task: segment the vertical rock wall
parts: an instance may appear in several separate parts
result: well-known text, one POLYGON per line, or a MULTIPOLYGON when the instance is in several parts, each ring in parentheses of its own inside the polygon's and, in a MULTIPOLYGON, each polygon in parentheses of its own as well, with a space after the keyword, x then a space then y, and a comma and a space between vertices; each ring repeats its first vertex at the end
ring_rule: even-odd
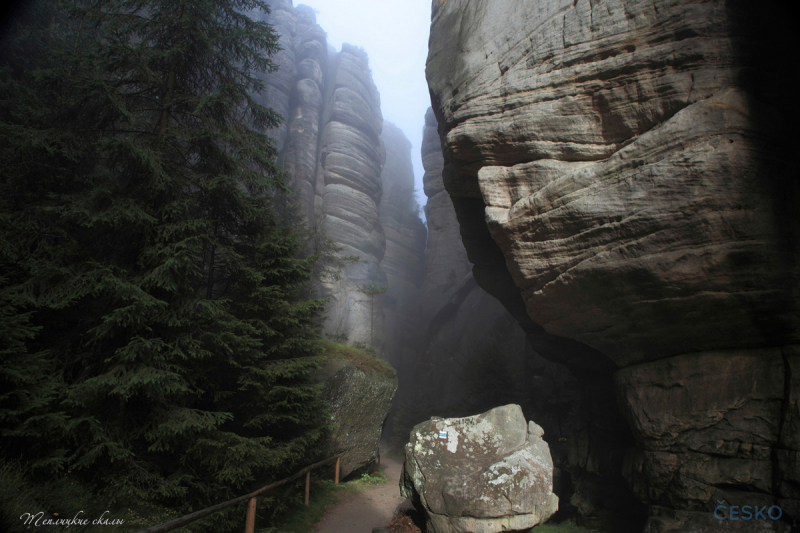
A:
POLYGON ((377 302, 364 288, 387 286, 388 280, 380 265, 386 246, 384 231, 379 221, 377 208, 382 196, 381 173, 385 158, 385 151, 380 138, 383 123, 378 92, 371 77, 366 52, 345 43, 342 50, 330 63, 319 144, 316 175, 316 194, 321 196, 319 226, 323 234, 337 243, 342 256, 352 258, 339 279, 326 282, 324 295, 331 297, 327 311, 325 331, 349 341, 374 347, 381 344, 382 332, 375 324, 377 302))
POLYGON ((298 193, 301 210, 307 221, 315 221, 315 207, 319 208, 321 201, 321 195, 317 193, 316 180, 318 143, 325 88, 325 73, 327 69, 328 52, 325 32, 314 21, 314 13, 305 6, 298 6, 298 21, 297 32, 299 36, 294 52, 295 63, 287 68, 295 73, 294 87, 291 93, 289 113, 285 115, 287 132, 285 141, 282 145, 281 164, 292 180, 292 188, 298 193))
MULTIPOLYGON (((586 437, 601 416, 605 404, 599 404, 590 409, 581 409, 580 383, 566 366, 545 359, 530 347, 526 332, 498 299, 486 292, 476 281, 471 263, 462 241, 461 230, 452 201, 443 184, 444 162, 435 114, 430 108, 426 114, 422 150, 424 191, 428 199, 425 209, 429 230, 421 304, 417 323, 419 346, 413 358, 406 358, 398 368, 399 392, 398 435, 407 426, 432 416, 464 416, 509 403, 519 403, 528 418, 534 419, 543 426, 555 460, 557 490, 567 506, 572 492, 572 477, 600 461, 590 461, 586 437)), ((610 388, 605 403, 615 401, 610 388)))
MULTIPOLYGON (((782 78, 797 49, 789 23, 774 14, 779 7, 738 1, 648 0, 627 3, 620 0, 434 0, 427 74, 445 155, 444 185, 453 202, 477 283, 499 298, 524 329, 534 349, 548 359, 565 363, 582 383, 586 407, 597 415, 585 434, 572 438, 573 464, 584 465, 572 503, 586 517, 601 518, 609 508, 596 488, 623 478, 639 500, 648 505, 647 532, 711 530, 722 526, 712 515, 720 500, 735 505, 780 505, 785 516, 800 518, 800 476, 798 472, 797 346, 800 342, 800 216, 800 180, 791 158, 797 139, 791 84, 782 78)), ((781 522, 742 524, 781 530, 781 522)))
POLYGON ((383 325, 384 339, 379 351, 395 368, 399 368, 402 359, 414 353, 417 343, 418 312, 424 266, 427 230, 419 215, 419 206, 415 197, 413 167, 411 157, 411 145, 401 130, 390 123, 384 123, 382 138, 386 151, 386 159, 381 177, 383 189, 383 196, 379 209, 380 222, 386 237, 386 251, 380 265, 387 276, 388 291, 380 297, 385 319, 383 325))
POLYGON ((346 43, 338 53, 328 47, 325 32, 316 22, 313 10, 306 6, 293 7, 290 0, 272 0, 270 14, 252 14, 274 26, 282 49, 272 57, 279 71, 261 75, 267 88, 256 98, 285 117, 284 124, 270 132, 280 152, 279 161, 286 172, 309 230, 332 242, 340 263, 321 277, 321 295, 331 298, 325 315, 324 332, 333 339, 376 349, 384 358, 397 357, 414 346, 412 318, 416 316, 425 250, 426 230, 418 214, 414 195, 410 145, 400 130, 390 124, 384 136, 379 94, 373 82, 366 51, 346 43), (386 288, 386 293, 368 294, 386 288))

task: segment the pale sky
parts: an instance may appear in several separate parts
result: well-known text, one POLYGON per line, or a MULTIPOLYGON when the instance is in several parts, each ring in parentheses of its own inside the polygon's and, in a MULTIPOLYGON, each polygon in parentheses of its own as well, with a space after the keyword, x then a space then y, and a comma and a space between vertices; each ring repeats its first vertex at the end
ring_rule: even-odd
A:
POLYGON ((412 144, 411 154, 414 167, 417 196, 420 206, 426 203, 422 185, 423 170, 420 153, 425 110, 431 105, 424 73, 430 23, 431 0, 295 0, 294 5, 305 4, 317 11, 317 22, 327 33, 328 42, 338 51, 345 42, 361 47, 367 52, 374 80, 380 94, 383 118, 399 127, 412 144))

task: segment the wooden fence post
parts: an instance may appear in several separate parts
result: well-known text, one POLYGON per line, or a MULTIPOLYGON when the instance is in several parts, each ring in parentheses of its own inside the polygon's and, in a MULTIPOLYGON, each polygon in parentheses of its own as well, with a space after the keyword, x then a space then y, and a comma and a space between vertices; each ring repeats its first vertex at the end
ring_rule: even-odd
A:
POLYGON ((255 518, 256 502, 256 498, 251 498, 248 503, 245 528, 245 533, 254 533, 255 518))
POLYGON ((335 484, 338 485, 339 483, 340 463, 340 457, 336 457, 335 468, 335 484))
POLYGON ((219 504, 202 509, 169 521, 139 531, 138 533, 165 533, 185 526, 195 521, 237 504, 247 501, 248 507, 246 521, 246 533, 254 533, 256 497, 278 487, 298 479, 306 473, 306 501, 307 505, 310 483, 310 471, 317 467, 328 464, 335 459, 337 464, 337 484, 338 482, 338 474, 339 456, 334 456, 308 466, 286 478, 260 488, 249 494, 240 496, 219 504))

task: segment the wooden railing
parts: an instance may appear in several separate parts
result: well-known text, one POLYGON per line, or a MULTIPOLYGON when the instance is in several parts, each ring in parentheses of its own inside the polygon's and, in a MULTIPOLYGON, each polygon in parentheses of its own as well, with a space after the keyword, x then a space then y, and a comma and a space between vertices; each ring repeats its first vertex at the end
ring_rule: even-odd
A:
POLYGON ((304 501, 305 505, 309 506, 310 484, 310 472, 315 468, 336 460, 334 478, 335 484, 339 484, 340 459, 342 455, 337 455, 306 467, 298 472, 291 476, 261 488, 253 492, 181 517, 140 531, 137 533, 164 533, 184 526, 199 519, 241 502, 249 499, 247 510, 245 526, 245 533, 253 533, 255 525, 256 498, 272 489, 297 479, 304 474, 306 475, 305 484, 305 496, 304 501))

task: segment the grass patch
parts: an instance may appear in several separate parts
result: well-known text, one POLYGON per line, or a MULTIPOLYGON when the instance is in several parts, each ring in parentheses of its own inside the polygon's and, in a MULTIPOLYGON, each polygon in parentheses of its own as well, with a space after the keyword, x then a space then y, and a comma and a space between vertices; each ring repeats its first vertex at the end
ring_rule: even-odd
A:
MULTIPOLYGON (((11 533, 29 533, 34 530, 68 531, 72 533, 94 532, 113 533, 134 533, 143 529, 177 518, 182 515, 168 508, 143 503, 129 503, 124 508, 110 507, 85 484, 71 477, 50 480, 46 483, 32 481, 27 470, 18 462, 0 458, 0 531, 11 533), (77 517, 90 520, 87 526, 73 525, 68 528, 42 525, 42 521, 73 518, 79 510, 84 512, 77 517), (39 528, 18 518, 25 513, 38 514, 41 510, 43 514, 39 528), (124 520, 121 525, 92 525, 91 521, 102 516, 106 510, 105 519, 124 520)), ((323 517, 327 509, 337 503, 342 495, 362 491, 379 484, 386 483, 387 479, 381 467, 371 475, 364 474, 358 479, 336 485, 330 480, 312 482, 309 507, 303 504, 301 482, 286 512, 269 527, 270 522, 262 518, 255 519, 258 533, 309 533, 314 525, 323 517)), ((232 512, 244 518, 244 506, 240 505, 232 512)), ((185 531, 191 531, 191 524, 185 531)))
POLYGON ((354 364, 363 370, 371 370, 389 377, 396 377, 396 372, 388 363, 365 350, 352 346, 327 340, 322 340, 323 351, 323 357, 348 361, 354 364))
POLYGON ((379 484, 386 483, 387 479, 383 473, 383 469, 379 466, 379 471, 371 475, 363 474, 359 479, 336 485, 330 480, 319 481, 312 483, 309 500, 309 506, 304 506, 302 502, 289 512, 279 525, 262 529, 258 529, 259 533, 309 533, 315 524, 321 520, 329 508, 337 504, 343 494, 359 492, 379 484))
POLYGON ((529 533, 600 533, 599 530, 589 529, 584 528, 575 524, 573 520, 570 519, 558 524, 545 524, 537 526, 527 531, 529 533))

